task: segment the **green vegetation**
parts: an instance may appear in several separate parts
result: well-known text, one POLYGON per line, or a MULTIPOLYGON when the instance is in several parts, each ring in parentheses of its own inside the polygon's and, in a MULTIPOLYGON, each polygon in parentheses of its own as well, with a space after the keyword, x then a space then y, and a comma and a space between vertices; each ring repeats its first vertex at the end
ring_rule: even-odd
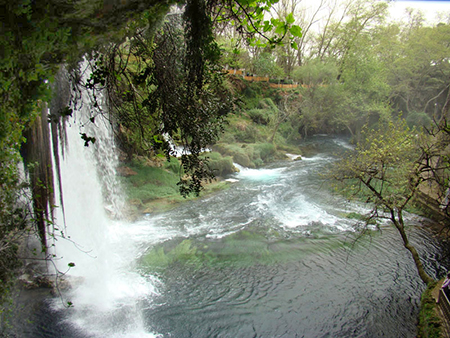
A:
POLYGON ((209 152, 203 156, 208 159, 208 165, 216 177, 223 177, 232 173, 236 172, 236 168, 234 167, 233 160, 231 156, 223 157, 220 153, 214 152, 209 152))
MULTIPOLYGON (((17 241, 28 226, 24 220, 32 219, 46 251, 46 225, 52 222, 53 195, 54 187, 49 148, 29 151, 28 146, 37 145, 31 134, 46 144, 47 117, 57 130, 59 121, 72 114, 73 102, 66 102, 49 116, 46 107, 52 97, 52 85, 63 62, 67 65, 75 90, 86 87, 97 93, 106 90, 120 145, 130 162, 126 164, 138 174, 124 179, 125 188, 139 210, 149 210, 149 204, 164 196, 157 209, 175 200, 179 190, 184 195, 199 194, 213 173, 221 177, 233 170, 233 162, 249 167, 259 167, 284 157, 285 152, 299 153, 296 147, 299 140, 315 133, 347 133, 358 145, 355 155, 344 160, 334 174, 340 180, 358 180, 357 191, 365 190, 364 196, 374 205, 374 218, 379 210, 387 211, 402 236, 405 247, 411 251, 423 280, 428 283, 432 279, 420 269, 420 260, 404 234, 402 213, 426 182, 430 184, 427 192, 441 207, 444 220, 448 222, 450 211, 448 191, 450 167, 449 150, 450 65, 448 61, 450 28, 448 20, 433 26, 425 26, 420 15, 411 11, 406 22, 386 22, 388 3, 380 1, 353 1, 344 8, 322 7, 325 19, 320 31, 311 32, 310 28, 317 17, 307 17, 296 1, 254 0, 216 1, 192 0, 146 1, 142 0, 44 1, 1 1, 0 7, 5 19, 0 29, 0 239, 0 280, 5 287, 0 292, 0 303, 4 298, 12 271, 17 265, 17 241), (299 88, 288 90, 271 89, 270 83, 248 83, 236 77, 226 77, 221 71, 226 64, 244 68, 250 73, 272 76, 271 82, 300 83, 299 88), (158 168, 130 160, 136 155, 171 157, 171 149, 167 137, 191 152, 158 168), (25 187, 18 174, 21 149, 26 153, 33 197, 26 206, 19 204, 25 187), (92 62, 93 73, 87 83, 81 83, 79 65, 83 55, 92 62), (166 16, 172 4, 183 5, 184 13, 166 16), (215 152, 205 156, 203 149, 211 145, 215 152), (422 126, 429 131, 428 135, 417 132, 422 126), (264 14, 270 11, 274 14, 270 20, 264 14), (406 127, 400 118, 405 118, 410 130, 406 127), (228 125, 223 124, 228 114, 228 125)), ((189 242, 178 249, 187 257, 197 254, 189 242)), ((83 134, 87 146, 95 137, 83 134)), ((93 96, 92 108, 98 107, 97 96, 93 96)), ((92 109, 91 123, 99 111, 92 109)))
MULTIPOLYGON (((163 159, 151 162, 147 161, 143 156, 127 163, 127 168, 132 174, 122 177, 121 181, 123 185, 130 211, 135 216, 136 213, 146 213, 161 212, 175 207, 179 203, 196 198, 196 196, 182 197, 179 192, 178 183, 183 174, 183 170, 180 161, 176 158, 171 158, 170 161, 163 159)), ((211 152, 202 156, 210 158, 208 164, 218 177, 232 173, 235 169, 230 157, 223 157, 218 153, 211 152)), ((200 196, 220 190, 226 189, 228 186, 227 182, 222 182, 214 180, 204 186, 203 192, 200 196)))
POLYGON ((417 336, 419 338, 442 338, 442 331, 441 327, 442 325, 441 318, 437 314, 437 310, 438 312, 436 301, 431 292, 436 288, 437 282, 433 282, 428 285, 426 289, 423 293, 421 299, 418 329, 417 336))
POLYGON ((250 168, 257 168, 274 161, 286 159, 285 152, 299 153, 300 151, 296 143, 301 136, 293 129, 292 125, 300 98, 296 90, 285 91, 271 88, 265 83, 253 83, 235 78, 231 80, 236 88, 236 93, 240 98, 242 102, 239 108, 228 116, 227 123, 224 127, 224 132, 216 143, 212 146, 213 150, 218 152, 225 156, 230 156, 235 163, 250 168))
POLYGON ((138 174, 128 177, 124 182, 125 188, 128 192, 129 199, 138 199, 145 203, 152 200, 178 194, 178 190, 176 185, 179 179, 177 175, 172 172, 169 172, 160 168, 154 167, 150 167, 137 163, 129 167, 138 174))
POLYGON ((270 163, 278 159, 286 159, 283 151, 277 151, 274 145, 270 143, 235 143, 231 144, 219 143, 212 148, 215 150, 223 154, 228 155, 232 158, 235 163, 248 168, 257 168, 261 167, 265 164, 270 163))

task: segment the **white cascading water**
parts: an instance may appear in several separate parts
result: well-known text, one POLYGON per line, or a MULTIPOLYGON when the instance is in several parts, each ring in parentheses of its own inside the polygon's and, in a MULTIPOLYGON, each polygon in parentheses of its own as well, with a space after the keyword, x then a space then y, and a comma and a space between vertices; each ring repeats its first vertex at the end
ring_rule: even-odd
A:
POLYGON ((67 123, 67 146, 61 164, 62 187, 64 202, 64 218, 60 207, 57 219, 57 229, 54 249, 57 268, 61 271, 66 271, 71 263, 76 264, 65 276, 71 287, 69 291, 63 291, 61 299, 55 300, 54 306, 59 309, 68 302, 74 304, 67 311, 69 324, 89 336, 110 337, 154 337, 150 330, 145 327, 139 306, 139 300, 151 298, 156 292, 154 285, 158 282, 153 277, 140 275, 133 266, 140 253, 135 241, 139 236, 133 232, 133 225, 112 216, 117 216, 121 208, 122 200, 120 192, 120 185, 115 175, 115 168, 118 162, 111 127, 101 114, 96 117, 94 126, 89 121, 89 113, 92 109, 88 91, 83 91, 82 96, 82 103, 67 123), (80 133, 95 137, 96 141, 85 147, 80 133), (59 236, 61 230, 65 235, 59 236))

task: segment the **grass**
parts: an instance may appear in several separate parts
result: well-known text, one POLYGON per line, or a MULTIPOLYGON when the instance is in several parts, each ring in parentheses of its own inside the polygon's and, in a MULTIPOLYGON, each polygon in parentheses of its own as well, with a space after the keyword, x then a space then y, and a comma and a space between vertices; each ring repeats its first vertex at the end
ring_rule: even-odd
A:
MULTIPOLYGON (((161 166, 151 166, 142 161, 135 160, 125 165, 137 174, 126 177, 122 177, 121 181, 124 188, 130 211, 132 214, 160 212, 169 210, 182 202, 198 198, 194 195, 184 198, 180 194, 177 183, 179 182, 182 171, 179 161, 174 158, 169 161, 164 161, 161 166)), ((216 175, 227 173, 233 169, 233 164, 231 158, 225 158, 217 153, 209 154, 211 166, 216 169, 216 175)), ((225 189, 229 186, 227 182, 214 181, 204 185, 204 189, 200 196, 201 196, 225 189)))
POLYGON ((138 174, 127 177, 124 181, 125 190, 129 199, 137 199, 145 203, 152 200, 160 198, 174 195, 178 193, 177 183, 179 180, 179 176, 173 172, 162 168, 145 166, 141 164, 134 163, 128 166, 138 174))

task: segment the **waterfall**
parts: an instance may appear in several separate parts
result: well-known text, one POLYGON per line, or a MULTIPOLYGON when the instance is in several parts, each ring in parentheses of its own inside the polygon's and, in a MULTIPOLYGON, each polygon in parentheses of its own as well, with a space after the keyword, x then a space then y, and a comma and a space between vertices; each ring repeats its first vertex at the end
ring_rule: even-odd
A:
MULTIPOLYGON (((85 331, 88 336, 128 337, 133 336, 140 337, 155 336, 146 329, 140 314, 139 300, 151 298, 156 292, 155 285, 156 281, 149 277, 140 275, 134 267, 134 262, 139 254, 138 248, 131 237, 132 226, 119 217, 123 202, 119 183, 115 175, 115 168, 118 162, 113 137, 112 128, 105 115, 107 110, 104 101, 97 110, 93 107, 90 97, 91 93, 86 89, 82 89, 80 100, 73 108, 73 114, 65 123, 67 145, 65 150, 60 146, 60 160, 61 189, 64 199, 64 208, 58 208, 52 245, 57 269, 62 272, 69 270, 63 278, 68 280, 71 289, 61 291, 61 297, 54 300, 54 308, 61 311, 63 304, 74 304, 67 311, 69 324, 78 330, 85 331), (85 134, 96 139, 92 142, 86 147, 79 134, 85 134)), ((97 100, 103 99, 97 93, 97 100)))

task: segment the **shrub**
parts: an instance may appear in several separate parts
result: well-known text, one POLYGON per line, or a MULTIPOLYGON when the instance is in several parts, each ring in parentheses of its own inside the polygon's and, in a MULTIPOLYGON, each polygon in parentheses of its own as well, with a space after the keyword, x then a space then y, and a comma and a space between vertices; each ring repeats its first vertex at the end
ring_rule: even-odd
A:
POLYGON ((212 146, 212 150, 215 152, 217 152, 223 155, 232 155, 232 152, 230 152, 229 147, 229 145, 224 143, 218 143, 212 146))
POLYGON ((416 126, 417 127, 427 127, 431 125, 433 121, 432 120, 426 113, 420 112, 415 112, 411 113, 407 116, 406 121, 409 127, 411 128, 416 126))
POLYGON ((268 110, 274 111, 274 112, 278 110, 278 108, 275 103, 274 103, 272 99, 268 98, 263 98, 265 99, 260 100, 258 106, 258 108, 268 110))
POLYGON ((259 168, 263 166, 264 165, 264 161, 260 158, 258 158, 254 160, 253 163, 256 168, 259 168))
POLYGON ((253 110, 249 110, 247 113, 254 123, 256 123, 262 125, 266 125, 270 123, 271 118, 269 113, 264 109, 251 109, 253 110))
POLYGON ((250 86, 248 86, 244 89, 243 93, 246 98, 254 98, 258 95, 257 94, 250 86))
POLYGON ((233 134, 229 133, 224 133, 220 138, 220 142, 226 143, 229 144, 237 142, 233 134))
POLYGON ((247 167, 254 168, 254 165, 251 159, 253 155, 253 147, 244 147, 237 144, 226 144, 220 143, 213 146, 213 150, 223 155, 227 155, 232 157, 234 163, 236 163, 242 166, 247 167))
POLYGON ((234 166, 232 157, 231 156, 223 157, 220 153, 216 152, 212 152, 205 156, 209 159, 208 161, 208 165, 209 167, 213 172, 216 176, 224 176, 232 173, 236 171, 234 166))
POLYGON ((164 168, 178 175, 181 175, 182 169, 180 161, 176 158, 171 158, 170 161, 166 161, 164 164, 164 168))
POLYGON ((293 80, 290 79, 286 79, 282 81, 282 83, 287 84, 293 84, 294 83, 293 80))
POLYGON ((298 131, 294 129, 291 123, 281 123, 278 129, 278 133, 280 134, 286 139, 291 138, 294 133, 298 135, 298 131))
POLYGON ((238 142, 248 143, 252 143, 256 142, 259 137, 260 137, 258 129, 253 125, 246 125, 245 130, 239 131, 236 132, 235 137, 238 142))
POLYGON ((256 155, 264 161, 268 160, 276 154, 276 150, 275 146, 271 143, 262 143, 260 144, 256 144, 255 147, 255 155, 256 155))
POLYGON ((260 100, 259 96, 254 98, 247 98, 245 101, 244 109, 248 110, 250 109, 254 109, 258 107, 260 100))
POLYGON ((253 163, 248 155, 244 153, 236 153, 233 155, 233 159, 235 163, 237 163, 242 166, 249 168, 254 168, 255 166, 255 164, 253 163))

